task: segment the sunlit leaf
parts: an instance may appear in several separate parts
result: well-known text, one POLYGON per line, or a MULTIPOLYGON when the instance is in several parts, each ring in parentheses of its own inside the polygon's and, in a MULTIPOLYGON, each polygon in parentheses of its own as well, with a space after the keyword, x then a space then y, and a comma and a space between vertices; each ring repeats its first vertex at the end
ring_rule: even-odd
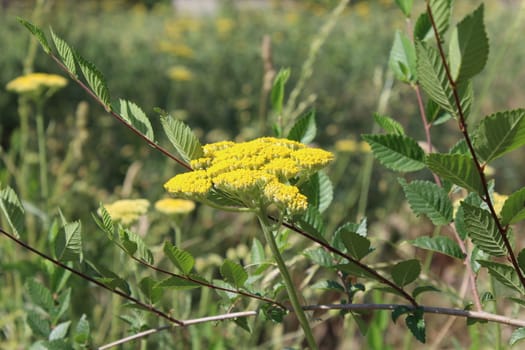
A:
POLYGON ((377 124, 384 130, 388 133, 401 135, 405 135, 405 132, 403 127, 400 123, 388 116, 381 115, 377 113, 374 114, 374 119, 377 124))
POLYGON ((248 277, 248 275, 242 266, 230 260, 225 260, 223 264, 222 264, 220 268, 220 272, 225 281, 233 285, 238 289, 243 287, 248 277))
POLYGON ((169 242, 165 241, 163 250, 165 254, 174 265, 184 274, 189 274, 192 269, 194 265, 194 257, 188 252, 177 247, 173 245, 169 242))
POLYGON ((56 35, 51 28, 51 35, 56 48, 63 62, 69 71, 72 75, 77 76, 76 65, 73 51, 71 47, 61 38, 56 35))
POLYGON ((277 74, 274 79, 273 86, 271 92, 271 103, 274 111, 279 115, 281 114, 283 105, 284 97, 284 93, 285 85, 290 75, 290 69, 281 69, 277 74))
POLYGON ((42 47, 44 51, 48 54, 51 52, 51 48, 42 30, 41 29, 30 22, 20 17, 17 17, 17 20, 29 30, 38 41, 42 47))
POLYGON ((11 187, 7 186, 0 191, 0 208, 6 219, 8 223, 11 228, 13 234, 18 238, 20 237, 20 233, 23 232, 25 219, 24 218, 25 212, 23 207, 18 197, 14 191, 11 187))
POLYGON ((167 114, 163 114, 161 117, 161 124, 169 140, 184 160, 188 163, 192 160, 203 156, 203 152, 202 147, 198 139, 191 129, 186 124, 179 120, 178 120, 167 114))
POLYGON ((423 236, 410 241, 410 243, 416 247, 423 249, 437 252, 459 259, 464 259, 465 255, 462 251, 458 244, 449 238, 444 236, 431 237, 423 236))
POLYGON ((519 190, 511 194, 506 200, 502 208, 501 213, 501 221, 502 225, 513 224, 525 219, 525 186, 519 190))
POLYGON ((517 343, 525 339, 525 327, 520 327, 513 331, 511 335, 509 340, 509 344, 510 346, 514 346, 517 343))
POLYGON ((413 212, 417 214, 424 214, 432 221, 434 225, 445 225, 452 222, 453 207, 447 193, 440 187, 430 181, 417 180, 407 183, 404 179, 400 178, 399 181, 402 186, 408 201, 413 212))
POLYGON ((306 144, 310 143, 315 138, 317 130, 315 118, 315 110, 312 109, 303 114, 295 123, 289 132, 287 138, 293 140, 306 144))
POLYGON ((470 205, 463 201, 461 204, 465 214, 464 218, 467 232, 473 243, 486 253, 495 256, 504 256, 508 254, 502 237, 491 214, 486 210, 470 205))
POLYGON ((91 89, 104 105, 106 110, 110 111, 110 96, 109 91, 106 84, 106 81, 103 75, 97 68, 95 65, 83 57, 76 51, 73 52, 76 61, 81 69, 82 72, 88 84, 91 89))
POLYGON ((56 255, 59 260, 64 261, 77 261, 82 262, 83 258, 82 246, 81 225, 81 221, 74 221, 76 222, 67 223, 59 230, 54 246, 56 255))
POLYGON ((373 153, 380 163, 389 168, 396 171, 405 172, 417 171, 425 167, 424 161, 425 153, 415 140, 404 135, 386 134, 388 135, 375 134, 361 135, 370 145, 373 153))
POLYGON ((154 134, 152 126, 150 120, 144 112, 139 106, 132 102, 120 99, 120 113, 121 117, 142 134, 147 138, 152 141, 154 141, 154 134))
POLYGON ((400 31, 396 31, 392 48, 390 52, 389 65, 398 80, 409 83, 416 80, 416 54, 414 44, 408 37, 408 36, 400 31))
POLYGON ((483 193, 483 187, 479 175, 476 170, 474 162, 468 155, 456 154, 446 154, 432 153, 427 156, 426 161, 429 168, 435 173, 444 179, 450 181, 456 185, 462 187, 479 194, 483 193))
POLYGON ((518 275, 512 266, 486 260, 477 260, 480 265, 488 269, 490 275, 504 285, 517 292, 524 294, 525 290, 523 285, 521 283, 518 275))

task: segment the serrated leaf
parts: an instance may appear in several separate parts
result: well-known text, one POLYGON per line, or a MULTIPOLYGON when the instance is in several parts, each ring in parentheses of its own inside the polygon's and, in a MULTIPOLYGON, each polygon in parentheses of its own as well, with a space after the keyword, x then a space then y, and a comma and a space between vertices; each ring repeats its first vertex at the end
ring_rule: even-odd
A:
POLYGON ((85 79, 91 89, 104 105, 106 110, 111 110, 110 105, 110 96, 109 91, 107 87, 106 81, 102 73, 97 69, 95 65, 83 57, 76 51, 74 51, 75 59, 81 69, 85 79))
POLYGON ((165 254, 169 259, 182 273, 186 275, 190 273, 194 265, 194 257, 188 252, 177 247, 173 245, 170 242, 166 241, 165 242, 163 250, 165 254))
POLYGON ((406 17, 410 17, 412 9, 413 4, 413 0, 395 0, 396 3, 400 9, 406 17))
POLYGON ((476 152, 483 161, 488 162, 497 158, 525 144, 525 109, 518 109, 509 111, 498 112, 483 119, 476 131, 474 138, 474 147, 476 152))
POLYGON ((273 109, 277 115, 281 115, 283 105, 284 97, 284 91, 285 85, 290 75, 290 69, 281 69, 277 74, 274 79, 273 86, 271 92, 271 102, 273 109))
POLYGON ((95 265, 92 261, 87 261, 87 266, 91 269, 92 273, 90 275, 97 274, 94 277, 96 280, 114 289, 118 288, 127 294, 131 294, 130 288, 127 282, 116 274, 110 270, 100 265, 95 265))
POLYGON ((333 235, 332 240, 332 246, 339 250, 346 252, 346 248, 343 241, 341 237, 344 232, 354 232, 364 237, 368 236, 367 235, 367 222, 366 217, 361 220, 360 224, 349 222, 345 223, 337 228, 333 235))
POLYGON ((72 289, 68 288, 58 295, 54 303, 55 307, 51 310, 50 315, 52 324, 56 324, 64 315, 68 310, 70 306, 71 300, 71 290, 72 289))
POLYGON ((35 336, 47 338, 51 331, 51 327, 50 323, 48 319, 43 318, 43 316, 38 313, 34 312, 29 312, 26 319, 27 323, 31 329, 35 336))
POLYGON ((177 276, 173 276, 160 281, 156 286, 156 287, 173 289, 176 290, 188 290, 197 288, 201 286, 201 285, 196 282, 184 279, 177 276))
POLYGON ((16 17, 18 22, 25 26, 33 35, 38 41, 47 55, 51 53, 51 48, 43 32, 40 28, 28 21, 20 17, 16 17))
POLYGON ((377 279, 377 276, 368 271, 361 266, 350 261, 350 262, 344 264, 336 265, 335 267, 340 270, 352 276, 359 277, 375 279, 377 279))
POLYGON ((498 229, 494 220, 489 212, 480 208, 471 205, 464 202, 460 203, 464 211, 464 219, 467 231, 467 232, 473 243, 486 253, 495 256, 507 256, 507 251, 503 239, 498 229))
POLYGON ((401 135, 405 135, 405 132, 403 127, 400 123, 388 116, 381 115, 377 113, 374 113, 374 119, 377 124, 384 130, 388 133, 401 135))
POLYGON ((518 275, 512 266, 507 265, 486 260, 476 260, 480 265, 488 269, 490 275, 504 285, 517 292, 524 294, 525 290, 519 279, 518 275))
POLYGON ((323 237, 324 231, 324 221, 318 209, 312 206, 308 206, 306 212, 300 216, 296 216, 293 221, 298 224, 300 228, 304 230, 321 241, 326 243, 326 239, 323 237))
POLYGON ((306 144, 310 143, 315 138, 317 130, 315 118, 315 110, 312 109, 303 114, 295 123, 290 130, 287 137, 288 139, 297 141, 306 144))
POLYGON ((300 186, 300 192, 305 195, 308 199, 308 205, 317 208, 321 213, 328 208, 331 203, 333 199, 333 187, 331 182, 328 176, 322 171, 318 171, 309 178, 307 182, 306 182, 300 186))
POLYGON ((85 314, 82 314, 81 318, 80 319, 77 324, 73 333, 73 340, 75 343, 80 345, 85 344, 89 342, 90 331, 90 327, 89 322, 85 314))
POLYGON ((11 228, 13 234, 18 238, 20 237, 20 233, 24 231, 24 218, 25 212, 23 207, 18 197, 15 192, 11 187, 7 186, 0 191, 0 207, 8 223, 11 228))
POLYGON ((139 288, 143 294, 151 304, 155 304, 159 301, 162 296, 162 289, 158 285, 157 281, 150 277, 146 277, 141 279, 139 283, 139 288))
POLYGON ((136 129, 149 140, 154 141, 154 134, 152 126, 150 120, 144 112, 139 106, 132 102, 120 99, 120 116, 127 122, 136 129))
POLYGON ((75 261, 82 262, 83 258, 82 246, 81 227, 81 221, 74 221, 76 222, 66 223, 59 231, 56 240, 54 244, 55 254, 57 258, 61 261, 75 261))
POLYGON ((242 266, 230 260, 225 260, 223 264, 222 264, 220 268, 220 272, 225 281, 233 285, 238 289, 243 287, 248 277, 248 275, 242 266))
POLYGON ((425 166, 424 162, 425 154, 423 150, 416 141, 409 137, 402 135, 386 134, 388 135, 372 134, 366 134, 361 136, 370 144, 373 153, 380 163, 386 167, 396 171, 405 172, 417 171, 423 169, 425 166))
POLYGON ((479 194, 483 194, 483 187, 479 175, 476 170, 474 162, 470 156, 459 154, 447 154, 431 153, 426 158, 426 163, 430 169, 432 171, 444 179, 450 181, 456 185, 462 187, 479 194))
POLYGON ((392 48, 390 52, 389 65, 393 72, 396 78, 403 82, 410 83, 416 81, 416 54, 414 45, 407 35, 398 30, 395 35, 392 48))
POLYGON ((420 14, 420 16, 418 17, 414 26, 414 38, 420 41, 426 41, 432 38, 433 38, 432 25, 427 12, 420 14))
POLYGON ((423 317, 424 313, 420 310, 417 310, 413 313, 408 315, 406 319, 405 318, 405 323, 417 340, 421 342, 421 343, 425 343, 426 339, 426 329, 425 322, 423 317))
POLYGON ((501 213, 501 221, 502 225, 514 224, 520 221, 525 219, 525 186, 519 190, 511 194, 506 200, 502 208, 501 213))
POLYGON ((444 236, 431 237, 423 236, 424 237, 419 237, 414 240, 408 241, 414 246, 423 249, 437 252, 459 259, 464 259, 465 256, 458 244, 449 238, 444 236))
POLYGON ((415 298, 419 295, 423 293, 430 292, 440 292, 442 291, 431 285, 429 285, 425 286, 419 286, 413 289, 412 294, 413 298, 415 298))
POLYGON ((399 181, 402 186, 408 201, 413 212, 418 215, 423 214, 427 216, 436 226, 445 225, 453 221, 453 209, 452 204, 445 190, 430 181, 416 180, 408 183, 403 179, 399 177, 399 181))
POLYGON ((60 339, 64 339, 66 337, 69 330, 70 324, 71 326, 71 321, 67 321, 59 324, 55 326, 49 335, 48 339, 51 341, 60 339))
POLYGON ((525 339, 525 327, 520 327, 513 331, 509 339, 509 344, 510 346, 514 346, 516 343, 525 339))
POLYGON ((448 28, 451 14, 452 0, 430 0, 428 4, 430 8, 438 33, 442 39, 448 28))
POLYGON ((166 114, 161 116, 161 123, 165 133, 171 143, 184 160, 184 161, 188 163, 192 160, 203 156, 203 149, 198 139, 190 128, 185 123, 166 114))
POLYGON ((304 252, 304 255, 310 259, 311 261, 317 265, 325 267, 330 267, 334 266, 334 260, 331 254, 322 248, 312 248, 314 249, 309 249, 304 252))
POLYGON ((62 39, 56 35, 52 29, 50 30, 53 41, 62 61, 72 75, 77 76, 76 65, 74 56, 73 51, 69 45, 62 39))
POLYGON ((351 256, 357 260, 360 260, 371 252, 370 246, 371 244, 370 240, 354 232, 346 231, 342 231, 340 236, 343 243, 348 252, 351 256))
POLYGON ((393 281, 399 286, 402 287, 416 280, 419 275, 421 271, 421 266, 418 260, 414 259, 402 261, 392 267, 391 273, 393 281))
POLYGON ((437 50, 417 40, 416 44, 417 62, 417 74, 419 82, 425 91, 440 107, 454 115, 456 114, 456 110, 453 97, 453 92, 448 81, 446 71, 437 50))
POLYGON ((149 264, 153 264, 154 262, 153 254, 152 253, 143 240, 139 235, 132 231, 128 229, 120 228, 119 231, 119 235, 120 243, 126 245, 127 248, 129 244, 130 245, 135 245, 136 249, 135 251, 129 250, 128 253, 133 256, 136 255, 139 259, 144 261, 149 264))
POLYGON ((488 40, 483 21, 483 4, 481 4, 474 12, 467 16, 457 25, 452 34, 449 44, 449 56, 451 75, 455 82, 462 82, 471 78, 483 70, 488 58, 489 48, 488 40))
POLYGON ((54 309, 54 303, 52 295, 50 290, 46 287, 40 283, 33 279, 29 279, 25 284, 25 287, 30 297, 32 302, 40 307, 44 310, 49 313, 54 309))

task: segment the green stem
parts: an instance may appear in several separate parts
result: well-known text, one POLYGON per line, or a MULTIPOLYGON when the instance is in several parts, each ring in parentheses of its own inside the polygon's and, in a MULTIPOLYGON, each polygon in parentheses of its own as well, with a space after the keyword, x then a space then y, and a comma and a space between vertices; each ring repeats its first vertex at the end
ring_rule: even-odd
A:
POLYGON ((42 101, 38 101, 36 105, 37 111, 36 115, 37 133, 38 148, 39 154, 40 176, 40 181, 41 195, 43 199, 47 198, 48 194, 48 185, 46 153, 46 144, 45 146, 46 137, 44 128, 44 124, 43 107, 44 103, 42 101))
POLYGON ((304 332, 305 337, 310 349, 317 350, 318 348, 306 315, 299 300, 297 292, 285 263, 280 253, 274 236, 275 230, 272 229, 273 225, 269 224, 266 213, 261 212, 257 215, 263 231, 266 240, 270 248, 280 272, 282 278, 284 282, 286 290, 294 311, 301 326, 304 332))

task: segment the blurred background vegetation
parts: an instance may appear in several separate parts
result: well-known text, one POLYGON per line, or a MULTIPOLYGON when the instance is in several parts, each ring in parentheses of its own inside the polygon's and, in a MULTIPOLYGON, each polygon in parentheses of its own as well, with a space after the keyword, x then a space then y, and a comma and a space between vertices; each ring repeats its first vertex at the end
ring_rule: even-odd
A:
MULTIPOLYGON (((260 51, 264 35, 271 39, 272 64, 275 70, 290 67, 292 73, 287 88, 288 93, 298 80, 312 42, 338 0, 289 1, 217 1, 214 11, 189 11, 165 1, 146 0, 140 1, 110 0, 76 2, 64 0, 49 1, 35 14, 35 1, 4 1, 0 3, 0 120, 1 149, 0 183, 27 187, 29 195, 23 199, 36 221, 48 222, 58 205, 67 218, 82 221, 87 254, 94 260, 110 262, 117 269, 126 262, 97 230, 90 216, 100 204, 123 198, 148 198, 152 203, 164 196, 163 183, 181 169, 152 150, 110 117, 79 88, 71 84, 56 93, 46 105, 45 120, 50 173, 53 177, 56 201, 52 202, 37 197, 39 183, 36 146, 25 153, 34 174, 24 184, 18 183, 9 166, 9 154, 20 140, 18 96, 3 89, 7 83, 31 67, 34 71, 62 74, 54 63, 38 49, 33 57, 28 31, 16 21, 16 15, 31 20, 43 28, 50 27, 104 73, 114 100, 123 98, 136 102, 152 119, 154 128, 160 133, 160 124, 153 111, 157 106, 186 121, 197 133, 203 143, 229 139, 243 140, 271 134, 272 117, 263 90, 264 64, 260 51), (81 134, 85 139, 66 170, 60 168, 68 149, 81 134)), ((316 57, 312 78, 307 82, 300 99, 314 101, 318 126, 317 145, 337 153, 337 160, 328 171, 336 188, 334 204, 326 214, 329 231, 346 220, 358 221, 357 203, 364 194, 369 199, 366 211, 372 234, 384 251, 377 254, 378 262, 394 254, 415 254, 411 252, 392 253, 389 246, 429 230, 425 223, 414 219, 400 203, 402 194, 394 174, 377 165, 371 175, 362 173, 369 149, 360 142, 360 134, 371 132, 381 93, 390 93, 385 112, 403 123, 409 134, 424 139, 414 95, 410 88, 393 82, 388 69, 388 57, 395 30, 403 30, 406 22, 392 0, 351 1, 316 57), (362 194, 363 179, 371 176, 370 192, 362 194)), ((523 106, 525 74, 525 46, 519 33, 525 31, 524 11, 520 1, 502 0, 486 2, 486 22, 491 45, 491 52, 486 70, 475 82, 476 106, 473 119, 504 109, 523 106)), ((183 246, 210 265, 226 256, 242 260, 256 231, 252 217, 219 213, 208 208, 198 207, 183 223, 183 246)), ((97 342, 125 335, 125 327, 104 309, 111 297, 74 279, 76 285, 71 314, 77 317, 85 312, 95 323, 97 342)), ((16 289, 8 280, 0 286, 0 320, 8 318, 9 322, 0 321, 0 348, 25 348, 31 338, 16 307, 23 304, 23 297, 9 307, 7 301, 16 289)), ((199 334, 203 348, 233 348, 242 343, 234 328, 225 327, 220 337, 213 335, 213 325, 204 325, 175 334, 157 336, 169 344, 184 338, 187 343, 199 334)), ((366 339, 354 340, 355 325, 325 322, 315 329, 320 333, 337 338, 332 345, 341 347, 366 343, 372 348, 379 345, 382 329, 388 326, 382 316, 374 316, 370 321, 377 331, 366 339)), ((44 269, 41 262, 0 238, 0 279, 11 271, 26 271, 21 280, 44 269)), ((507 193, 523 185, 522 154, 515 152, 494 170, 497 192, 507 193)), ((156 246, 171 235, 170 223, 152 209, 148 219, 147 242, 156 246)), ((435 145, 440 151, 450 147, 458 138, 457 127, 451 121, 432 131, 435 145)), ((429 273, 445 284, 458 282, 446 261, 429 273)), ((217 311, 209 296, 199 296, 201 303, 195 302, 196 316, 204 316, 217 311)), ((453 18, 460 19, 480 2, 458 1, 453 18)), ((46 229, 34 228, 33 239, 45 249, 46 229)), ((464 329, 460 328, 448 339, 449 343, 464 344, 464 329)), ((390 346, 410 343, 400 335, 388 340, 390 346)), ((304 248, 305 242, 292 237, 292 243, 304 248)), ((428 339, 440 329, 430 327, 428 339)))

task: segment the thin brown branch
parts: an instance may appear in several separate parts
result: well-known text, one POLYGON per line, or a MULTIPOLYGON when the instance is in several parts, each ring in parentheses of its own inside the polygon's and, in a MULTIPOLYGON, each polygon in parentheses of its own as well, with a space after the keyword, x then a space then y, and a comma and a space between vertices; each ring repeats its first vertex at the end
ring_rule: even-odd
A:
POLYGON ((510 242, 507 236, 506 228, 503 227, 499 218, 494 208, 490 195, 487 181, 484 174, 484 168, 478 158, 468 131, 466 120, 459 95, 456 83, 452 77, 440 38, 429 2, 427 0, 427 10, 432 26, 441 60, 446 72, 447 79, 452 89, 455 103, 458 114, 458 121, 460 130, 462 133, 474 162, 476 169, 480 178, 483 189, 483 200, 487 205, 497 227, 498 231, 501 236, 508 253, 508 258, 517 274, 521 284, 525 289, 525 277, 520 268, 510 242))

